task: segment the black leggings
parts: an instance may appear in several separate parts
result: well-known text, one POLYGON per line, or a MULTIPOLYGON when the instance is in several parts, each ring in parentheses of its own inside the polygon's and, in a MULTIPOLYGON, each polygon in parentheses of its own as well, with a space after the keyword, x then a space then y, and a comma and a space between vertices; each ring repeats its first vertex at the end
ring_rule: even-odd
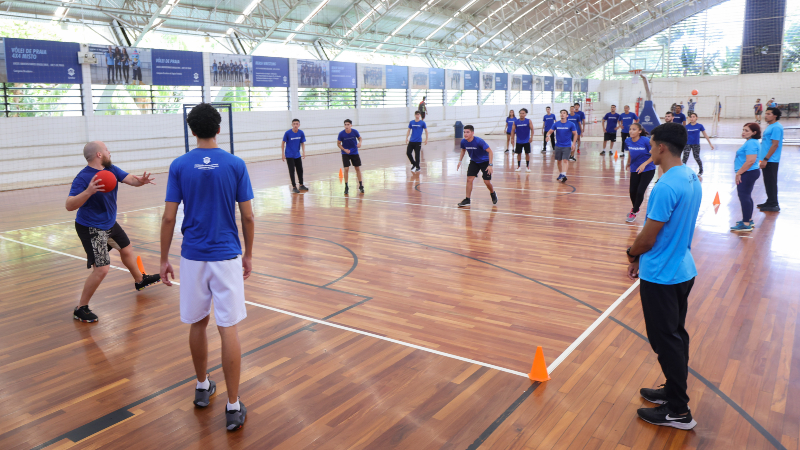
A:
POLYGON ((407 146, 407 155, 413 167, 419 168, 420 162, 421 142, 409 142, 407 146), (412 151, 415 154, 412 157, 412 151))
POLYGON ((300 185, 303 185, 303 173, 302 158, 290 158, 286 158, 292 185, 294 187, 296 187, 295 176, 295 171, 297 172, 297 176, 299 180, 300 185))
POLYGON ((640 173, 632 172, 631 174, 629 191, 634 213, 638 213, 644 198, 647 189, 655 174, 655 170, 651 170, 640 173))
POLYGON ((754 204, 751 194, 755 183, 760 176, 760 170, 750 170, 741 175, 741 181, 737 186, 737 191, 742 210, 742 222, 751 222, 754 204))
POLYGON ((682 160, 685 165, 689 157, 689 153, 691 149, 691 151, 698 165, 699 169, 699 174, 703 174, 703 167, 702 162, 700 158, 700 145, 699 144, 695 145, 687 145, 684 147, 682 160))
MULTIPOLYGON (((550 135, 551 147, 553 149, 555 149, 555 132, 550 135)), ((546 148, 547 138, 546 133, 545 131, 545 135, 543 139, 543 150, 547 149, 546 148)))

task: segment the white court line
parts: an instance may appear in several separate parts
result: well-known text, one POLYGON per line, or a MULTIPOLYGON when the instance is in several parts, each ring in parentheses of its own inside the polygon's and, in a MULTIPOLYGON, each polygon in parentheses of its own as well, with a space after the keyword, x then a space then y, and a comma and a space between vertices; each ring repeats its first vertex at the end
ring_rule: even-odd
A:
MULTIPOLYGON (((9 233, 19 231, 27 230, 36 228, 40 228, 47 227, 60 224, 75 222, 75 218, 71 220, 69 220, 45 225, 41 225, 23 228, 5 231, 0 232, 1 233, 9 233)), ((140 211, 141 211, 163 207, 162 205, 155 206, 149 207, 133 210, 121 212, 116 213, 120 215, 140 211)))
MULTIPOLYGON (((527 191, 534 192, 557 193, 561 193, 567 195, 580 195, 599 196, 608 197, 627 198, 631 198, 628 196, 621 196, 613 195, 597 194, 574 192, 555 191, 547 190, 528 189, 512 188, 507 188, 494 186, 494 189, 506 190, 527 191)), ((457 185, 453 183, 435 182, 419 182, 419 184, 436 184, 452 186, 457 186, 463 188, 463 184, 457 185)))

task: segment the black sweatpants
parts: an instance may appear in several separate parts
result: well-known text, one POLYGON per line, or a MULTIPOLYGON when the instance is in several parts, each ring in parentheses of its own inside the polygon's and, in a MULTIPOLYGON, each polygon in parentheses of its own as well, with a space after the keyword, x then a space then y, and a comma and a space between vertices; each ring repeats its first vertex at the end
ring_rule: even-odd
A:
POLYGON ((420 162, 421 142, 409 142, 407 146, 407 156, 413 167, 419 168, 420 162), (412 152, 415 154, 412 156, 412 152))
POLYGON ((624 152, 627 148, 626 141, 630 136, 630 134, 629 133, 621 132, 621 136, 622 146, 621 144, 622 150, 620 151, 624 152))
POLYGON ((752 218, 752 214, 754 209, 754 203, 752 197, 752 191, 755 183, 760 175, 760 170, 750 170, 741 175, 741 181, 737 186, 737 191, 741 206, 742 212, 742 222, 750 222, 752 218))
POLYGON ((655 174, 655 170, 651 170, 640 173, 634 172, 631 173, 629 192, 632 203, 633 211, 634 213, 638 213, 644 198, 647 189, 655 174))
MULTIPOLYGON (((553 133, 550 135, 551 147, 553 149, 555 149, 555 133, 553 133)), ((546 133, 545 131, 545 135, 543 138, 543 150, 547 149, 546 148, 547 138, 546 133)))
POLYGON ((656 354, 666 380, 665 391, 669 407, 676 415, 688 412, 689 397, 687 391, 689 350, 689 335, 685 328, 685 322, 688 305, 688 298, 695 280, 693 279, 674 285, 664 285, 641 280, 640 293, 647 334, 652 348, 656 354))
POLYGON ((298 180, 301 186, 304 184, 303 179, 303 173, 302 158, 286 158, 287 163, 291 180, 292 186, 296 188, 295 175, 295 170, 297 173, 298 180))
POLYGON ((764 179, 764 183, 767 196, 765 206, 774 207, 779 207, 778 195, 777 176, 778 175, 779 163, 767 162, 766 166, 762 170, 764 179))

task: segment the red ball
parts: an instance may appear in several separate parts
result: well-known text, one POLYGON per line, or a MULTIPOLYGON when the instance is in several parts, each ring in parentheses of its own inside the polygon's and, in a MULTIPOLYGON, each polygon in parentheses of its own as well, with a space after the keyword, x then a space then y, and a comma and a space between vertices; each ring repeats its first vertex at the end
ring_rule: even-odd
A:
POLYGON ((115 175, 111 172, 107 170, 103 170, 96 173, 96 178, 100 180, 103 188, 98 191, 103 192, 108 192, 112 191, 116 188, 117 184, 117 180, 115 175))
POLYGON ((692 95, 698 95, 698 91, 697 90, 693 90, 692 93, 692 95))

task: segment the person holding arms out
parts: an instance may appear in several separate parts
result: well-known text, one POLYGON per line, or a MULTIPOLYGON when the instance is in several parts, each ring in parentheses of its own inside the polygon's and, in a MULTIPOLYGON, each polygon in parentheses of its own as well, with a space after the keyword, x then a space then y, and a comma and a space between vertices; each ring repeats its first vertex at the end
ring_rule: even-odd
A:
POLYGON ((779 212, 780 208, 778 200, 778 191, 777 180, 778 170, 782 149, 784 130, 783 125, 779 123, 782 112, 777 108, 771 107, 765 112, 764 117, 768 124, 766 129, 763 134, 759 156, 760 161, 758 166, 762 169, 764 176, 764 183, 767 196, 766 202, 758 206, 762 212, 779 212))
POLYGON ((760 151, 760 146, 758 140, 761 139, 761 130, 759 125, 754 123, 746 123, 742 130, 742 137, 746 142, 736 152, 734 164, 735 176, 735 180, 737 187, 737 193, 740 201, 742 212, 742 220, 737 222, 731 229, 731 231, 741 231, 748 232, 753 230, 755 226, 752 215, 754 209, 753 205, 752 194, 753 187, 760 175, 759 165, 757 161, 758 155, 760 151))

